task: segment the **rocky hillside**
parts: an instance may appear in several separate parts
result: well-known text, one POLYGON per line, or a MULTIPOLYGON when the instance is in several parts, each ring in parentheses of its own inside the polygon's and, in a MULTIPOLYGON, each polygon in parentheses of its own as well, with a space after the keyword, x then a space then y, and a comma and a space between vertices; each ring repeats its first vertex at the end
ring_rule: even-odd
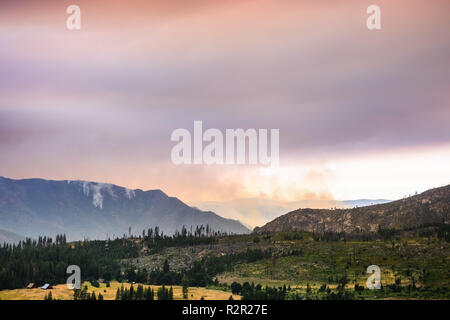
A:
POLYGON ((449 223, 450 217, 450 185, 443 187, 432 189, 418 195, 387 203, 357 208, 329 210, 325 209, 299 209, 288 213, 273 220, 262 227, 258 227, 254 229, 254 233, 289 231, 301 231, 318 232, 329 231, 336 232, 375 231, 380 227, 394 229, 400 229, 432 223, 449 223))
POLYGON ((181 230, 183 225, 189 228, 208 224, 213 231, 224 231, 230 233, 247 233, 251 232, 237 220, 226 219, 212 212, 202 211, 189 206, 176 198, 170 197, 160 190, 133 190, 110 184, 84 181, 56 181, 37 179, 14 180, 0 177, 0 228, 12 232, 25 236, 34 237, 41 235, 53 236, 64 232, 71 241, 85 238, 100 239, 128 234, 131 227, 131 233, 136 235, 141 234, 143 229, 156 226, 166 234, 170 234, 177 230, 181 230))

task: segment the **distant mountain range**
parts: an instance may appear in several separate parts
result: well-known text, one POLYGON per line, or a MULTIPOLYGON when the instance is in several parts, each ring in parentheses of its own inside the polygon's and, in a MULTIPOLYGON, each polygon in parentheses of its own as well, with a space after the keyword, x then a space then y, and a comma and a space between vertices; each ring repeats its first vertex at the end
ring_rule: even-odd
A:
POLYGON ((344 207, 350 208, 361 207, 379 204, 387 203, 392 201, 393 200, 381 199, 359 199, 355 200, 344 200, 339 202, 343 205, 339 205, 336 207, 341 208, 346 208, 344 207))
POLYGON ((25 237, 21 236, 9 231, 0 229, 0 245, 2 245, 4 243, 16 243, 20 241, 25 240, 25 237))
POLYGON ((84 181, 57 181, 38 179, 16 180, 0 177, 0 228, 4 238, 14 238, 13 233, 31 237, 42 235, 53 236, 64 232, 69 240, 88 238, 93 239, 101 239, 128 234, 130 226, 132 234, 141 234, 143 229, 156 226, 166 234, 171 234, 177 230, 181 230, 183 225, 189 228, 208 224, 212 230, 243 234, 251 231, 237 220, 226 219, 212 212, 202 211, 187 205, 175 197, 170 197, 160 190, 143 191, 139 189, 133 190, 110 184, 84 181))
POLYGON ((387 203, 349 209, 337 209, 333 210, 321 209, 299 209, 288 213, 277 218, 261 227, 255 228, 253 232, 256 233, 290 231, 294 230, 299 231, 319 232, 328 231, 338 232, 369 231, 375 231, 380 227, 394 229, 400 229, 434 223, 444 223, 448 224, 450 221, 450 184, 448 186, 432 189, 418 195, 387 203))

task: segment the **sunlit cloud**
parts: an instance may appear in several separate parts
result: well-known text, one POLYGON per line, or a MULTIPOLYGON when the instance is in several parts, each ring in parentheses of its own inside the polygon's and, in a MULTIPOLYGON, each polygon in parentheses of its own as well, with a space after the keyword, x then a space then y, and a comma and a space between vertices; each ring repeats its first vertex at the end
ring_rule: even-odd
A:
POLYGON ((119 184, 129 188, 160 189, 191 204, 219 202, 225 210, 217 213, 241 219, 250 226, 259 224, 279 213, 264 211, 262 203, 278 206, 280 214, 293 206, 285 204, 300 201, 313 207, 327 207, 340 200, 362 198, 398 198, 404 195, 449 182, 450 106, 449 86, 450 50, 447 33, 450 27, 448 0, 424 1, 379 1, 383 14, 383 29, 373 34, 365 28, 366 1, 352 0, 324 4, 318 1, 130 1, 103 1, 103 5, 78 0, 85 19, 79 32, 65 30, 66 1, 1 1, 0 11, 0 175, 16 178, 82 179, 119 184), (221 129, 248 128, 280 129, 280 167, 276 170, 259 166, 175 166, 170 160, 170 133, 177 128, 192 129, 194 120, 202 120, 205 127, 221 129))

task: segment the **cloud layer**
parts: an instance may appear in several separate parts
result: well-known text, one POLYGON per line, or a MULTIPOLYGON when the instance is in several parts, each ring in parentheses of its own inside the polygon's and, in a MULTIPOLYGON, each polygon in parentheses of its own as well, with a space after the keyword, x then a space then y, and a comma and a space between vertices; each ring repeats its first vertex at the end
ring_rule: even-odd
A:
POLYGON ((0 175, 20 178, 34 176, 58 179, 81 179, 115 183, 134 188, 160 188, 187 201, 197 202, 256 197, 294 201, 326 195, 327 199, 347 199, 365 196, 395 198, 412 189, 424 189, 432 184, 450 182, 448 168, 450 137, 450 43, 448 39, 450 3, 446 0, 426 1, 377 1, 382 10, 382 31, 368 31, 365 26, 367 1, 241 1, 89 1, 81 0, 82 30, 70 33, 65 27, 67 1, 1 1, 0 9, 0 175), (255 167, 175 166, 170 162, 170 134, 176 127, 192 130, 193 120, 202 120, 206 128, 280 128, 280 172, 274 175, 255 167), (396 162, 392 158, 399 154, 408 155, 409 168, 398 183, 393 183, 391 170, 368 170, 374 162, 385 168, 396 162), (427 167, 416 168, 422 161, 442 172, 438 179, 427 167), (357 178, 353 171, 354 166, 364 168, 357 178))

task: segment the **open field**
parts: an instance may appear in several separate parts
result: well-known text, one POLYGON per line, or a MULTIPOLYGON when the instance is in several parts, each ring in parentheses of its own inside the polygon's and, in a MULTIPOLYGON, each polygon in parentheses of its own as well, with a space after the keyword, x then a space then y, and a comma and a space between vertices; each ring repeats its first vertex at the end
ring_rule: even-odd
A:
POLYGON ((348 285, 352 286, 356 283, 364 284, 368 276, 366 272, 367 267, 372 264, 380 266, 382 283, 387 284, 394 284, 396 279, 401 279, 402 285, 409 285, 414 278, 416 285, 448 286, 450 277, 448 267, 450 263, 450 248, 447 243, 434 242, 423 239, 413 239, 415 240, 389 241, 339 241, 329 242, 301 240, 297 241, 290 241, 289 253, 280 256, 248 263, 239 263, 234 266, 232 271, 221 274, 218 279, 222 282, 238 281, 236 282, 252 281, 270 285, 284 284, 294 286, 304 286, 308 283, 313 287, 325 283, 330 284, 337 283, 344 275, 348 280, 348 285))
MULTIPOLYGON (((53 290, 43 290, 39 288, 30 289, 0 290, 0 299, 5 300, 43 300, 46 295, 51 291, 54 299, 69 300, 73 300, 73 291, 67 288, 66 284, 61 284, 53 287, 53 290)), ((235 300, 239 300, 240 296, 232 294, 228 292, 218 290, 195 287, 190 287, 188 292, 189 300, 200 300, 202 297, 206 300, 228 300, 231 294, 235 300)), ((89 282, 84 282, 83 287, 87 284, 89 292, 95 291, 96 297, 100 293, 102 294, 105 300, 114 300, 115 298, 117 289, 121 287, 122 283, 116 282, 111 282, 110 287, 106 287, 106 284, 100 284, 100 288, 92 287, 89 282)), ((182 286, 172 286, 173 288, 175 300, 182 300, 182 286)), ((150 286, 155 292, 161 286, 150 286)), ((124 283, 124 288, 129 288, 131 285, 127 283, 124 283)), ((150 285, 143 285, 147 288, 150 285)), ((135 288, 138 286, 135 283, 135 288)))

